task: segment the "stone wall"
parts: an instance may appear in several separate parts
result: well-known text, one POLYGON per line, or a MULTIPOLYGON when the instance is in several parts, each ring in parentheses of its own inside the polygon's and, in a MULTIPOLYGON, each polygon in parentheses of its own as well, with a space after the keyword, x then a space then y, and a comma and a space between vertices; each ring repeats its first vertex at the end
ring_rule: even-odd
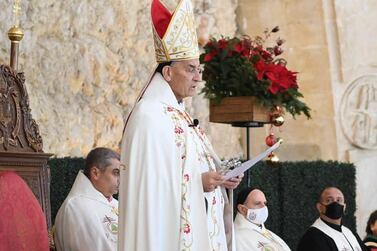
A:
MULTIPOLYGON (((308 120, 303 116, 293 119, 289 114, 285 115, 285 123, 279 130, 275 130, 277 135, 284 139, 284 143, 277 153, 281 160, 310 160, 321 159, 325 160, 337 158, 337 150, 334 119, 334 112, 331 81, 329 70, 329 60, 327 54, 327 45, 325 28, 323 20, 323 13, 320 1, 256 1, 240 0, 238 10, 239 33, 253 36, 260 35, 267 28, 271 29, 278 25, 281 29, 276 35, 286 40, 282 48, 286 51, 281 56, 288 61, 288 69, 298 72, 298 79, 299 89, 304 95, 304 100, 312 110, 312 119, 308 120)), ((252 129, 251 140, 254 146, 253 151, 254 155, 265 148, 264 139, 267 135, 268 126, 264 128, 252 129)))
MULTIPOLYGON (((83 156, 92 148, 98 146, 118 148, 123 128, 123 120, 130 110, 140 90, 147 79, 154 64, 154 52, 150 21, 150 0, 69 1, 37 0, 23 0, 21 22, 25 35, 20 45, 19 69, 25 72, 33 117, 39 125, 44 142, 44 151, 56 154, 58 156, 83 156)), ((201 29, 208 36, 222 34, 233 35, 236 30, 235 11, 237 4, 236 0, 213 1, 209 0, 195 0, 194 3, 198 24, 202 24, 201 29)), ((233 129, 228 126, 208 125, 208 103, 201 97, 195 97, 193 102, 188 101, 188 106, 194 117, 198 117, 201 123, 206 129, 220 156, 238 155, 242 152, 239 138, 240 134, 238 129, 233 129), (227 142, 223 140, 222 135, 228 135, 227 142)), ((12 0, 0 1, 0 63, 9 63, 9 42, 6 33, 12 24, 12 0)), ((164 3, 173 10, 178 0, 165 0, 164 3)))
POLYGON ((337 42, 330 49, 337 52, 329 55, 333 59, 332 70, 332 81, 336 112, 337 140, 339 158, 355 163, 356 167, 357 193, 356 199, 357 205, 357 229, 360 236, 364 237, 366 223, 371 212, 377 209, 377 188, 376 184, 377 176, 376 166, 377 152, 377 45, 371 36, 377 28, 377 22, 375 18, 377 14, 377 1, 368 0, 359 2, 335 0, 336 1, 323 1, 329 3, 327 7, 330 11, 327 19, 332 25, 328 28, 330 37, 337 42))
MULTIPOLYGON (((266 1, 259 1, 239 0, 237 20, 240 28, 239 33, 246 33, 252 35, 260 34, 265 28, 271 28, 279 24, 281 29, 280 36, 286 39, 284 56, 288 61, 288 68, 299 72, 299 86, 305 97, 305 101, 312 109, 312 121, 301 118, 294 120, 285 115, 287 121, 281 128, 280 135, 285 141, 278 153, 281 160, 291 160, 330 159, 353 162, 356 166, 356 175, 357 189, 356 193, 357 211, 357 229, 360 236, 364 238, 366 222, 371 212, 377 209, 377 202, 376 198, 377 188, 375 184, 377 177, 376 167, 377 145, 377 78, 376 74, 377 61, 377 45, 373 38, 373 34, 377 27, 377 3, 371 0, 363 1, 327 0, 304 1, 300 0, 266 1)), ((253 129, 252 138, 254 154, 264 149, 262 142, 267 133, 267 128, 253 129)))

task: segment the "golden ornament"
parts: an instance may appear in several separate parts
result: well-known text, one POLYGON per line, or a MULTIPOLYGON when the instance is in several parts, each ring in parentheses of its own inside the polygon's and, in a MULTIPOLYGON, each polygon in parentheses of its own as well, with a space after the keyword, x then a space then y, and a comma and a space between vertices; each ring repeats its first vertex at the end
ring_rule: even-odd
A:
POLYGON ((271 122, 274 126, 279 127, 283 125, 285 120, 284 121, 284 117, 280 115, 276 116, 274 116, 271 118, 271 122))

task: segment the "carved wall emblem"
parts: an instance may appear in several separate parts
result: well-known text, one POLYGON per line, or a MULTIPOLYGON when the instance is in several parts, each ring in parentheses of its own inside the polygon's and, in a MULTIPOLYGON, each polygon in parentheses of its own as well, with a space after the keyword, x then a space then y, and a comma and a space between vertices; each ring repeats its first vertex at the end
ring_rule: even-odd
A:
POLYGON ((341 105, 341 123, 343 131, 349 141, 356 146, 363 149, 377 149, 377 75, 365 75, 354 80, 347 88, 342 98, 341 105))

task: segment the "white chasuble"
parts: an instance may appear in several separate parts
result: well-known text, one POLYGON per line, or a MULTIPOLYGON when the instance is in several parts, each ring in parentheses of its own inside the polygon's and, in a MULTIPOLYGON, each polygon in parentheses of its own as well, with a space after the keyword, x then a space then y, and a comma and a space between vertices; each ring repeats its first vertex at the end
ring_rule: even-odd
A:
POLYGON ((320 230, 328 236, 333 239, 339 251, 360 251, 362 250, 356 238, 352 232, 351 230, 344 226, 341 226, 341 232, 334 229, 329 226, 319 218, 313 223, 312 227, 314 227, 320 230))
POLYGON ((192 126, 192 119, 185 111, 183 106, 179 104, 170 87, 160 74, 156 73, 150 83, 141 99, 135 106, 128 121, 123 137, 121 159, 124 166, 121 170, 119 200, 120 204, 119 239, 119 251, 227 251, 223 218, 224 200, 220 187, 211 193, 204 193, 201 177, 202 172, 216 169, 214 163, 209 143, 202 130, 197 126, 192 126), (205 199, 208 203, 207 214, 205 199))
POLYGON ((96 190, 88 178, 80 171, 77 176, 70 192, 60 208, 55 219, 55 243, 58 251, 113 251, 117 250, 118 218, 118 201, 114 198, 110 201, 100 192, 96 190))
POLYGON ((261 227, 248 221, 244 216, 237 212, 236 218, 234 222, 236 245, 237 251, 289 251, 291 250, 283 240, 278 236, 272 232, 266 229, 262 223, 261 227))

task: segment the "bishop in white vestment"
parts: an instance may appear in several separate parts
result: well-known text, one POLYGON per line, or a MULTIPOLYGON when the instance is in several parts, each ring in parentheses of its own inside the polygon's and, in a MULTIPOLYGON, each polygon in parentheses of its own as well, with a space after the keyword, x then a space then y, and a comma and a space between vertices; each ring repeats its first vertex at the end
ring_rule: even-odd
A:
POLYGON ((120 242, 124 238, 124 246, 120 250, 150 251, 179 250, 226 250, 226 246, 223 219, 224 198, 219 187, 212 192, 204 194, 202 184, 201 173, 210 170, 215 170, 214 162, 207 148, 209 144, 204 134, 199 127, 190 127, 192 120, 181 105, 177 101, 168 84, 163 79, 161 75, 156 73, 143 97, 134 110, 126 128, 122 154, 124 159, 125 170, 121 171, 120 199, 121 205, 120 234, 124 230, 124 235, 119 236, 120 242), (205 197, 209 203, 206 211, 205 197), (124 211, 125 218, 121 217, 124 211))
POLYGON ((228 251, 224 222, 224 206, 228 201, 223 187, 217 185, 223 184, 222 177, 217 172, 220 162, 203 131, 185 110, 182 99, 194 95, 201 78, 201 72, 198 58, 199 52, 191 4, 189 0, 181 0, 172 15, 158 0, 152 0, 152 16, 156 55, 159 66, 148 82, 127 120, 122 142, 121 162, 125 165, 121 172, 121 180, 119 196, 120 206, 119 233, 119 251, 228 251), (210 183, 203 177, 210 177, 210 183))

